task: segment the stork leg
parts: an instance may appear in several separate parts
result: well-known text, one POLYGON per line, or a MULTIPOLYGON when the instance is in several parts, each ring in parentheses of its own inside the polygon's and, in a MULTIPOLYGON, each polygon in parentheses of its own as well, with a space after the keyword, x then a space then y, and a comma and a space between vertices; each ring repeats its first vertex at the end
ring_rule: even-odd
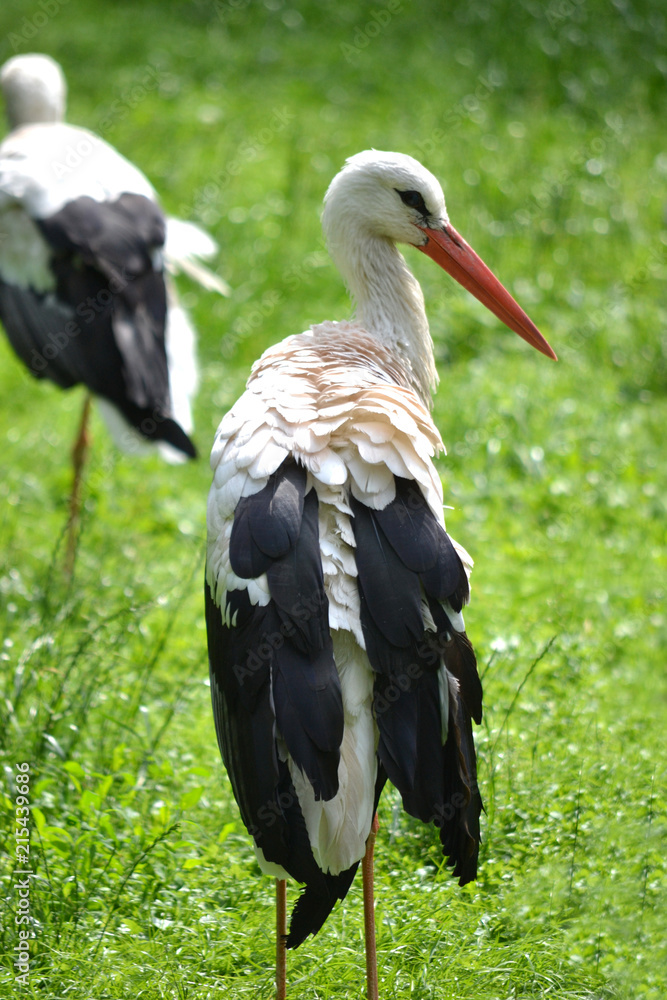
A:
POLYGON ((72 488, 69 501, 69 514, 67 526, 67 534, 65 564, 65 572, 68 579, 72 577, 76 555, 82 495, 83 469, 87 460, 90 446, 90 436, 88 430, 88 424, 92 397, 90 393, 86 393, 80 421, 79 430, 72 451, 73 468, 74 472, 72 488))
POLYGON ((374 879, 373 858, 375 841, 379 826, 377 814, 375 814, 366 846, 366 850, 362 863, 362 873, 364 912, 364 923, 366 962, 367 996, 368 1000, 379 1000, 378 986, 374 902, 374 879))
POLYGON ((286 885, 286 879, 276 879, 276 1000, 286 1000, 286 950, 287 928, 286 885))

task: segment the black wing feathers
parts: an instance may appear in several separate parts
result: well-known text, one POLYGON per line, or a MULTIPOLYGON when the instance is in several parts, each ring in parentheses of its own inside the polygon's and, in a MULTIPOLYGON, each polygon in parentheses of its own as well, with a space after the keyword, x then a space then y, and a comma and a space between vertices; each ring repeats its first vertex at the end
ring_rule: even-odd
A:
POLYGON ((59 212, 48 218, 37 220, 37 224, 51 247, 58 251, 78 253, 84 263, 96 267, 109 279, 122 286, 152 268, 152 252, 164 244, 166 232, 164 216, 159 207, 145 196, 132 193, 125 193, 113 202, 100 202, 85 196, 70 201, 59 212))
POLYGON ((374 691, 374 711, 380 734, 378 755, 386 770, 389 779, 401 792, 404 808, 412 815, 427 823, 433 819, 435 805, 443 799, 443 773, 439 763, 442 755, 442 724, 440 710, 438 676, 432 668, 425 671, 415 655, 413 662, 419 666, 419 672, 397 674, 389 677, 380 674, 376 677, 374 691))
POLYGON ((409 570, 419 574, 426 591, 438 600, 447 600, 456 611, 460 611, 469 598, 469 586, 461 561, 448 536, 435 519, 420 489, 414 481, 396 477, 396 498, 382 510, 372 512, 400 559, 409 570))
POLYGON ((446 607, 458 612, 469 597, 467 577, 457 552, 414 481, 396 478, 396 498, 378 512, 351 497, 356 548, 361 619, 368 656, 375 672, 374 711, 379 731, 378 755, 390 781, 400 790, 405 810, 425 821, 433 821, 440 828, 443 847, 462 884, 475 876, 479 836, 480 797, 477 787, 471 717, 481 719, 481 689, 474 654, 466 635, 453 629, 446 607), (436 629, 425 628, 424 607, 428 607, 436 629), (440 668, 443 662, 456 683, 450 684, 440 668))
POLYGON ((354 518, 353 523, 357 543, 356 558, 360 584, 368 613, 379 631, 392 646, 405 648, 420 637, 424 629, 421 611, 421 595, 418 577, 404 563, 379 526, 378 513, 351 496, 350 500, 354 518), (392 587, 373 587, 374 579, 392 580, 392 587))
POLYGON ((295 763, 306 773, 318 798, 331 799, 338 790, 339 751, 343 734, 343 712, 340 682, 333 656, 333 646, 328 624, 328 603, 325 592, 319 547, 317 495, 313 489, 305 498, 301 531, 296 544, 287 554, 274 562, 267 574, 280 631, 286 642, 277 646, 273 659, 273 688, 277 726, 295 763))
MULTIPOLYGON (((318 535, 318 501, 314 489, 306 494, 307 473, 292 460, 287 460, 259 493, 238 502, 230 542, 230 563, 235 574, 248 580, 266 573, 271 601, 263 608, 252 604, 245 590, 229 592, 225 610, 232 624, 228 627, 206 587, 212 698, 219 743, 245 823, 267 860, 277 863, 306 886, 293 911, 287 945, 293 948, 321 927, 337 900, 346 896, 358 864, 335 876, 322 873, 313 858, 305 822, 284 756, 283 745, 310 781, 316 796, 329 799, 338 791, 338 759, 343 730, 342 700, 329 629, 318 535)), ((446 608, 459 609, 468 597, 467 577, 456 551, 414 482, 397 479, 396 500, 379 512, 350 497, 355 538, 362 627, 369 658, 375 674, 374 710, 380 735, 375 807, 386 778, 399 788, 407 811, 438 826, 444 851, 462 885, 476 875, 481 801, 477 787, 471 719, 481 717, 481 690, 473 651, 465 635, 454 630, 446 608)))
POLYGON ((317 798, 331 799, 337 792, 339 752, 343 731, 342 698, 328 623, 328 603, 325 593, 319 546, 317 494, 313 490, 305 497, 306 471, 294 462, 287 462, 269 480, 263 490, 238 502, 230 539, 230 560, 233 571, 242 578, 254 578, 266 572, 271 600, 267 607, 255 609, 252 625, 247 636, 240 636, 248 658, 264 659, 270 664, 272 692, 277 726, 295 763, 305 772, 312 784, 317 798))
POLYGON ((38 220, 38 226, 53 252, 52 263, 58 299, 71 306, 82 330, 66 349, 79 357, 90 389, 117 404, 124 397, 137 407, 146 408, 151 403, 166 414, 169 402, 168 377, 164 337, 166 314, 166 291, 162 274, 153 268, 152 256, 164 243, 164 222, 160 209, 148 199, 137 195, 124 194, 113 203, 100 203, 89 197, 76 198, 49 219, 38 220))
POLYGON ((55 279, 55 292, 39 293, 30 288, 0 286, 0 317, 18 354, 35 376, 50 378, 64 389, 81 382, 96 394, 109 400, 139 433, 150 440, 163 440, 193 458, 197 452, 182 428, 172 418, 165 340, 167 308, 166 291, 161 265, 154 260, 165 240, 165 224, 162 212, 152 200, 127 192, 113 202, 99 202, 87 196, 72 200, 51 217, 34 221, 52 252, 50 265, 55 279))
POLYGON ((279 865, 305 886, 292 915, 287 943, 290 948, 297 947, 310 934, 319 930, 338 899, 344 899, 357 870, 357 864, 335 876, 323 873, 313 857, 305 822, 286 762, 278 759, 275 735, 275 716, 271 701, 269 668, 255 668, 255 689, 251 699, 243 689, 247 680, 244 669, 230 663, 236 654, 234 629, 227 629, 206 585, 206 609, 213 711, 220 749, 244 823, 267 860, 279 865))
POLYGON ((450 698, 448 737, 444 749, 445 788, 441 813, 437 812, 434 821, 440 828, 440 837, 447 863, 453 866, 453 875, 459 878, 459 884, 464 885, 476 877, 478 852, 480 840, 480 818, 482 803, 477 781, 476 760, 470 716, 465 711, 459 698, 450 698))
POLYGON ((270 701, 269 666, 260 661, 250 667, 238 646, 235 630, 226 628, 222 621, 219 607, 215 604, 206 584, 205 600, 212 703, 216 732, 222 757, 230 777, 233 791, 245 826, 267 845, 267 856, 278 863, 284 849, 284 831, 280 822, 281 810, 277 802, 278 762, 273 731, 273 711, 270 701), (252 695, 249 694, 249 678, 252 682, 252 695))
POLYGON ((271 478, 263 490, 238 502, 230 540, 230 561, 234 573, 247 580, 266 573, 271 599, 265 607, 251 604, 246 590, 228 592, 226 606, 232 625, 228 628, 206 585, 207 619, 213 707, 220 748, 244 822, 267 859, 280 865, 307 887, 295 910, 288 944, 293 948, 321 926, 336 901, 346 894, 357 866, 335 876, 321 872, 312 854, 306 827, 286 762, 280 759, 281 739, 293 760, 311 782, 316 798, 332 799, 338 789, 338 768, 343 729, 343 710, 340 683, 333 656, 319 544, 317 495, 313 489, 306 495, 306 472, 290 459, 271 478))
POLYGON ((73 322, 74 314, 70 307, 61 305, 52 293, 40 294, 31 289, 7 283, 0 279, 0 317, 13 348, 35 378, 47 378, 66 390, 82 380, 78 365, 73 366, 63 355, 62 347, 68 342, 68 324, 73 322))
POLYGON ((452 627, 445 611, 437 601, 429 599, 429 607, 438 631, 439 640, 448 670, 454 675, 459 683, 460 691, 464 706, 476 723, 481 725, 482 717, 482 687, 478 672, 474 650, 465 632, 458 632, 452 627))
POLYGON ((237 575, 245 579, 254 579, 267 571, 273 561, 286 553, 296 543, 301 527, 306 481, 306 470, 294 462, 284 467, 283 476, 272 476, 266 486, 258 494, 240 499, 235 512, 229 551, 232 568, 237 575))

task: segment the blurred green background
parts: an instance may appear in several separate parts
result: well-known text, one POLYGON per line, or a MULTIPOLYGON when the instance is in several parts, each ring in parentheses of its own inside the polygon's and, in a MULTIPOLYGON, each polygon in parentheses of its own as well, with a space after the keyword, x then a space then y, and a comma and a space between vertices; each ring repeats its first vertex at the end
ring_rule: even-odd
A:
MULTIPOLYGON (((571 0, 503 3, 297 2, 133 3, 4 0, 0 14, 0 60, 27 51, 46 51, 62 63, 70 86, 68 119, 99 132, 147 173, 168 212, 204 224, 221 244, 217 267, 234 289, 229 301, 216 298, 181 280, 179 287, 198 327, 201 386, 195 410, 199 463, 175 468, 117 453, 96 416, 77 574, 69 587, 61 570, 71 445, 82 397, 30 379, 0 338, 0 590, 3 651, 2 748, 4 764, 3 989, 12 996, 16 900, 12 885, 15 762, 31 762, 34 942, 29 997, 271 997, 272 885, 259 875, 218 758, 209 707, 201 590, 209 449, 219 419, 242 390, 251 362, 270 344, 319 320, 349 316, 348 298, 322 244, 318 213, 327 184, 348 155, 369 147, 410 152, 442 180, 452 222, 522 303, 560 356, 556 365, 531 350, 420 254, 405 253, 424 290, 441 377, 434 413, 449 453, 440 460, 449 529, 477 559, 467 623, 484 675, 486 716, 477 738, 486 811, 480 879, 460 891, 441 868, 435 833, 407 818, 390 794, 382 805, 378 856, 381 995, 386 998, 617 998, 662 1000, 667 990, 665 843, 667 688, 665 680, 665 500, 667 199, 666 14, 662 3, 571 0)), ((358 997, 362 989, 360 889, 356 886, 320 934, 288 958, 293 997, 358 997)))

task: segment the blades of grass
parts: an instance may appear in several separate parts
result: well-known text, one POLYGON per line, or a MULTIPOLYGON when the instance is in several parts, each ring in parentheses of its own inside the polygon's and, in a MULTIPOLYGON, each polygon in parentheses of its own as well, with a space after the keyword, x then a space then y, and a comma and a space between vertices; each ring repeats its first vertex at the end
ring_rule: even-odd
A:
POLYGON ((149 846, 140 852, 128 869, 121 882, 112 901, 106 920, 101 931, 92 955, 92 962, 96 959, 98 953, 110 922, 117 907, 123 891, 127 883, 138 866, 155 848, 160 843, 169 837, 178 827, 179 823, 173 823, 152 840, 149 846))
POLYGON ((547 654, 559 635, 555 634, 547 642, 542 650, 538 655, 531 663, 515 691, 514 695, 496 735, 495 740, 491 748, 490 755, 492 758, 499 740, 516 705, 519 697, 524 687, 532 675, 538 665, 547 654))

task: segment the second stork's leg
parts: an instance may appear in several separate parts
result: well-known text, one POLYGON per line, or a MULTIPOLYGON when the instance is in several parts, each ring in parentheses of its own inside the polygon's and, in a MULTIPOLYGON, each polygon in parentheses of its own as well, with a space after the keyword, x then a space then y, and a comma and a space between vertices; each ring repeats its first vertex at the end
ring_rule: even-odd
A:
POLYGON ((379 824, 376 813, 373 820, 370 833, 367 841, 366 850, 362 863, 363 896, 364 904, 364 920, 366 963, 367 993, 368 1000, 379 1000, 378 987, 374 904, 374 876, 373 861, 374 847, 379 824))
POLYGON ((286 879, 276 879, 276 1000, 285 1000, 286 996, 286 940, 287 936, 286 889, 286 879))
POLYGON ((73 468, 74 472, 72 489, 69 501, 69 515, 68 519, 65 564, 65 571, 68 578, 72 577, 76 555, 82 495, 83 471, 88 456, 90 445, 90 438, 88 430, 88 425, 92 396, 88 391, 85 397, 77 438, 72 449, 73 468))

